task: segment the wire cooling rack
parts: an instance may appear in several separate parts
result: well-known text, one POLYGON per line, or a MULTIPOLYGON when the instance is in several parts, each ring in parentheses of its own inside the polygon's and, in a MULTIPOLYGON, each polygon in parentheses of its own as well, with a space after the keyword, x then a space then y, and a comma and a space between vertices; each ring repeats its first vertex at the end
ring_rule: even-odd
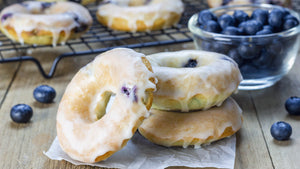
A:
MULTIPOLYGON (((26 55, 24 55, 24 51, 33 50, 40 48, 56 48, 48 45, 22 45, 9 39, 4 35, 0 33, 0 63, 16 62, 25 61, 30 61, 36 64, 41 74, 46 78, 52 78, 55 72, 57 66, 61 59, 68 57, 82 56, 90 54, 99 53, 118 47, 137 48, 155 46, 188 42, 192 41, 192 37, 187 27, 187 22, 191 15, 203 9, 207 8, 206 1, 200 0, 182 0, 185 4, 185 10, 179 23, 179 24, 170 28, 156 31, 146 32, 140 32, 136 33, 116 31, 110 29, 100 24, 96 19, 95 14, 97 10, 97 5, 93 4, 86 6, 92 15, 94 21, 92 26, 89 31, 80 38, 75 40, 69 40, 64 46, 70 49, 71 52, 64 53, 56 57, 48 73, 44 70, 39 58, 26 55), (15 51, 20 56, 10 57, 6 57, 2 52, 15 51), (77 48, 78 45, 85 46, 84 48, 77 48)), ((19 0, 15 1, 8 0, 4 0, 2 6, 2 7, 13 3, 20 2, 19 0)))

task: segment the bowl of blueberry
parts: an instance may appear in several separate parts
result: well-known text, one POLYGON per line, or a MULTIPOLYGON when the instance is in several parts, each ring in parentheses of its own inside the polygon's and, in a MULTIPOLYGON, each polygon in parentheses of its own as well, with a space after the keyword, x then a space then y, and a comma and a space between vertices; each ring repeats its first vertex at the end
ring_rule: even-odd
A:
POLYGON ((299 48, 300 42, 299 35, 300 31, 299 16, 295 11, 275 5, 263 4, 251 4, 247 5, 236 5, 207 9, 193 15, 189 21, 188 26, 193 35, 195 45, 197 49, 221 53, 227 55, 236 61, 240 69, 243 76, 243 80, 239 86, 239 90, 249 90, 262 89, 273 85, 289 72, 295 61, 299 48))

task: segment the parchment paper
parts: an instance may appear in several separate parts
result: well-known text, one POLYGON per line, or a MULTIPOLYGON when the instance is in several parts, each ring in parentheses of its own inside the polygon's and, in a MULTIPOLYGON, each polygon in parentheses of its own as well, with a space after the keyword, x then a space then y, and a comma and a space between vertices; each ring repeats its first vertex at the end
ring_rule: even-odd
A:
POLYGON ((124 148, 114 154, 105 161, 100 162, 92 164, 84 163, 76 161, 72 159, 62 150, 56 137, 48 151, 43 153, 51 159, 56 160, 65 160, 75 165, 88 165, 93 166, 113 168, 140 169, 163 169, 170 166, 202 167, 228 168, 230 169, 234 168, 235 153, 236 145, 236 139, 235 135, 221 140, 213 143, 209 145, 202 146, 201 148, 195 149, 193 147, 187 148, 168 148, 156 145, 152 143, 147 140, 137 132, 124 148))

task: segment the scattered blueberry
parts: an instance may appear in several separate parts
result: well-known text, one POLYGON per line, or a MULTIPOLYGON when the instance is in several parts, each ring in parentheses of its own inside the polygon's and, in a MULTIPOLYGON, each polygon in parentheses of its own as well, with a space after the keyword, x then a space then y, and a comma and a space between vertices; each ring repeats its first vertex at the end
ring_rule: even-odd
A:
POLYGON ((7 14, 3 14, 1 18, 1 22, 3 22, 9 18, 13 16, 13 14, 11 13, 5 13, 7 14))
POLYGON ((218 22, 220 25, 222 29, 224 29, 228 26, 235 26, 235 20, 233 16, 226 14, 221 15, 218 19, 218 22))
POLYGON ((52 103, 56 95, 56 91, 51 87, 47 85, 41 85, 37 87, 36 87, 33 93, 34 98, 39 102, 44 103, 52 103))
POLYGON ((203 29, 209 32, 212 32, 217 33, 221 31, 221 27, 220 26, 217 22, 213 20, 211 20, 207 21, 203 26, 203 29))
POLYGON ((197 60, 193 59, 189 59, 188 61, 183 67, 191 68, 196 67, 198 63, 197 64, 197 60))
POLYGON ((285 103, 285 107, 286 109, 290 115, 300 115, 300 98, 295 96, 288 98, 285 103))
POLYGON ((281 121, 277 121, 279 122, 275 122, 271 127, 270 131, 273 138, 280 141, 287 140, 289 139, 292 133, 292 127, 288 123, 281 121))
POLYGON ((249 21, 242 22, 239 26, 239 27, 242 31, 243 32, 247 34, 248 35, 254 35, 263 28, 263 25, 261 24, 262 23, 255 20, 247 20, 249 21))
POLYGON ((241 34, 241 30, 236 27, 231 26, 227 26, 222 32, 222 34, 229 35, 240 35, 241 34))
POLYGON ((233 15, 236 21, 239 23, 243 22, 249 19, 249 18, 248 14, 241 10, 235 10, 235 11, 233 15))
POLYGON ((217 20, 217 18, 211 11, 207 10, 205 10, 201 11, 198 15, 198 23, 201 24, 205 24, 207 21, 212 20, 217 20))
POLYGON ((268 18, 269 12, 267 10, 261 9, 255 9, 252 14, 252 16, 251 16, 253 20, 255 20, 259 22, 261 22, 262 26, 263 25, 267 24, 268 20, 268 18))
POLYGON ((25 104, 18 104, 14 106, 13 106, 10 112, 10 116, 13 121, 17 123, 25 123, 29 122, 33 114, 33 110, 32 109, 29 105, 25 104))
POLYGON ((259 56, 260 51, 259 47, 253 44, 241 44, 238 48, 238 52, 240 56, 244 59, 253 59, 259 56))
POLYGON ((279 9, 274 9, 270 12, 268 20, 269 25, 273 27, 278 31, 280 31, 283 23, 284 15, 283 11, 279 9))

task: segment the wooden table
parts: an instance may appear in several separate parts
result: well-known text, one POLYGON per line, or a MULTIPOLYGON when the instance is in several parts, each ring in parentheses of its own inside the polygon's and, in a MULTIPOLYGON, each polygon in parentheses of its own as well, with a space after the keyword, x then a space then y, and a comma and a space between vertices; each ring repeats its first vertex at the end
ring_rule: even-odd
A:
MULTIPOLYGON (((64 161, 54 161, 47 158, 42 151, 47 151, 56 135, 55 121, 57 108, 60 100, 68 83, 77 71, 83 66, 92 60, 97 55, 89 55, 89 56, 69 58, 62 60, 53 79, 44 79, 37 70, 36 66, 29 62, 0 64, 0 117, 1 121, 0 126, 0 169, 33 168, 94 168, 87 166, 76 166, 64 161), (10 110, 13 105, 23 103, 30 105, 33 108, 34 114, 30 123, 26 124, 15 124, 10 118, 10 110), (33 97, 33 91, 37 85, 46 84, 55 88, 57 93, 54 103, 48 104, 44 104, 36 102, 33 97)), ((300 71, 300 58, 298 58, 293 68, 288 75, 283 78, 280 82, 269 88, 257 91, 241 91, 233 96, 240 105, 243 110, 244 122, 242 129, 237 133, 237 144, 235 169, 267 169, 271 168, 284 169, 300 168, 300 161, 298 156, 300 153, 300 117, 289 116, 284 107, 284 102, 289 96, 300 95, 300 76, 297 75, 300 71), (291 124, 293 128, 293 133, 289 141, 275 141, 270 134, 270 128, 273 123, 280 120, 283 120, 291 124)), ((59 53, 66 51, 63 47, 58 47, 54 50, 51 48, 33 50, 31 55, 40 59, 46 68, 50 67, 54 58, 59 53)), ((147 54, 159 52, 167 50, 172 51, 183 49, 194 49, 193 43, 182 44, 136 49, 134 50, 147 54)))

